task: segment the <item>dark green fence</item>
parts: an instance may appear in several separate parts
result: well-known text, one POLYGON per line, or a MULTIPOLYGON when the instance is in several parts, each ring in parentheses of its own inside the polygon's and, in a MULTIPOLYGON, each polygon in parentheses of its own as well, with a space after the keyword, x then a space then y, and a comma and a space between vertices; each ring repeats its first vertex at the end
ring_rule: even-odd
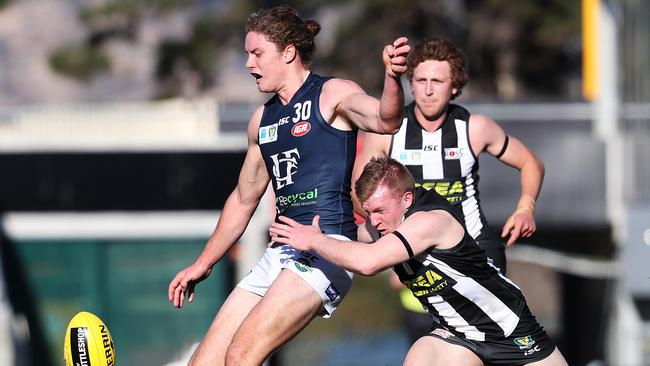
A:
POLYGON ((93 312, 102 318, 112 333, 116 347, 118 365, 160 366, 170 361, 202 337, 230 289, 232 264, 226 260, 219 263, 214 269, 210 277, 198 286, 195 301, 180 310, 173 308, 167 299, 167 286, 176 272, 193 262, 204 246, 205 238, 178 240, 120 240, 98 241, 85 240, 53 241, 15 241, 16 248, 23 264, 54 365, 63 365, 63 339, 68 321, 78 312, 83 310, 93 312))

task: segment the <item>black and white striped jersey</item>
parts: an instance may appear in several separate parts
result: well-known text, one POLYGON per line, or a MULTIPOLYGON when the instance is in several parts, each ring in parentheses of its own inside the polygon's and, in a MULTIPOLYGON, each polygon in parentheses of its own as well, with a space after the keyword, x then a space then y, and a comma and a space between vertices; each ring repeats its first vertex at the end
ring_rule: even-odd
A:
POLYGON ((499 240, 498 236, 488 228, 487 220, 480 206, 480 202, 478 186, 479 179, 478 170, 479 166, 477 157, 470 144, 468 131, 470 114, 465 108, 452 104, 448 106, 447 117, 439 129, 433 132, 428 132, 417 122, 414 110, 415 106, 414 102, 406 107, 406 114, 399 131, 392 138, 388 155, 406 166, 414 177, 417 185, 429 189, 433 189, 439 194, 444 197, 453 205, 459 205, 462 209, 463 219, 468 231, 472 237, 480 241, 484 239, 499 240))
MULTIPOLYGON (((431 315, 437 318, 439 322, 456 335, 471 340, 480 341, 502 339, 509 336, 515 329, 526 306, 525 297, 517 286, 506 277, 500 274, 497 268, 488 263, 485 253, 465 229, 465 237, 451 249, 439 250, 432 247, 426 251, 393 268, 403 283, 409 288, 431 315)), ((415 212, 441 209, 450 213, 462 224, 457 207, 452 206, 433 190, 427 191, 420 187, 416 191, 416 197, 413 206, 405 213, 405 220, 415 212)))

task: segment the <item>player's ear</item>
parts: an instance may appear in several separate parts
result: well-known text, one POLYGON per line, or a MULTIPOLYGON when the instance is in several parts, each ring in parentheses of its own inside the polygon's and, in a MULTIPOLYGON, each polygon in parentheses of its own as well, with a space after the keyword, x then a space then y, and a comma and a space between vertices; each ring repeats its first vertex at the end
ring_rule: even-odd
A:
POLYGON ((283 52, 283 59, 286 64, 290 63, 296 58, 297 52, 297 51, 294 45, 290 44, 285 47, 285 48, 283 52))
POLYGON ((413 196, 413 192, 409 191, 408 191, 406 192, 405 192, 402 198, 402 201, 404 205, 404 208, 407 209, 411 207, 412 206, 414 197, 413 196))

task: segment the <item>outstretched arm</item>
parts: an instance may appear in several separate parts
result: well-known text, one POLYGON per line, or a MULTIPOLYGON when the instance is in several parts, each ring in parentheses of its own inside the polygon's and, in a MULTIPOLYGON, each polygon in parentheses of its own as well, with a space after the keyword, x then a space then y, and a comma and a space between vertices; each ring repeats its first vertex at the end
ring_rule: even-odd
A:
MULTIPOLYGON (((273 241, 290 245, 296 249, 316 252, 327 260, 351 271, 363 275, 374 275, 410 258, 410 254, 401 240, 394 234, 385 235, 372 244, 355 241, 341 241, 327 236, 321 232, 318 223, 320 218, 315 215, 311 226, 303 225, 287 217, 279 216, 280 222, 273 223, 270 229, 273 241)), ((408 217, 397 229, 407 241, 414 256, 433 246, 443 249, 451 248, 461 240, 464 234, 464 228, 450 214, 442 210, 436 210, 427 212, 418 212, 408 217)))
POLYGON ((404 92, 400 77, 406 70, 406 58, 410 49, 407 37, 400 37, 391 44, 384 47, 382 56, 386 71, 384 77, 384 86, 380 100, 370 96, 354 82, 348 80, 336 79, 327 83, 339 95, 343 95, 336 107, 336 114, 342 116, 361 130, 379 133, 387 133, 392 134, 396 132, 401 124, 404 106, 404 92))
POLYGON ((401 75, 407 71, 407 58, 410 48, 407 37, 400 37, 393 42, 393 44, 385 46, 382 56, 386 71, 384 79, 384 86, 380 101, 379 116, 381 121, 385 124, 387 128, 392 129, 394 134, 398 130, 401 124, 404 107, 404 93, 401 81, 401 75))
POLYGON ((248 150, 239 177, 238 184, 234 190, 227 199, 215 229, 198 258, 192 265, 179 272, 171 282, 168 289, 168 297, 175 307, 181 308, 187 295, 187 301, 192 302, 194 297, 194 286, 199 282, 208 277, 213 267, 239 238, 243 233, 268 185, 269 179, 257 142, 257 132, 261 116, 262 108, 260 107, 254 114, 249 124, 248 133, 248 150))

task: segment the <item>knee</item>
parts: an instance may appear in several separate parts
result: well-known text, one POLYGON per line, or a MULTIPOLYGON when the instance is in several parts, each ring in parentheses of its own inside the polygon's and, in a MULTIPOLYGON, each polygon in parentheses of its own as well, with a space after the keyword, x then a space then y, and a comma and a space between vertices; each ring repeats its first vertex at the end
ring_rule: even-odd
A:
POLYGON ((261 365, 269 355, 263 347, 257 347, 253 344, 245 342, 244 343, 235 342, 231 343, 226 352, 225 359, 225 366, 248 366, 261 365))
POLYGON ((199 346, 195 348, 187 362, 187 366, 198 366, 205 365, 207 361, 208 362, 205 358, 205 355, 201 355, 200 352, 201 348, 199 344, 199 346))
POLYGON ((190 358, 188 362, 187 366, 198 366, 198 364, 196 360, 196 351, 195 351, 190 358))
POLYGON ((231 343, 227 350, 225 358, 225 366, 235 366, 242 365, 246 364, 245 357, 246 353, 244 351, 243 347, 239 346, 235 343, 231 343))

